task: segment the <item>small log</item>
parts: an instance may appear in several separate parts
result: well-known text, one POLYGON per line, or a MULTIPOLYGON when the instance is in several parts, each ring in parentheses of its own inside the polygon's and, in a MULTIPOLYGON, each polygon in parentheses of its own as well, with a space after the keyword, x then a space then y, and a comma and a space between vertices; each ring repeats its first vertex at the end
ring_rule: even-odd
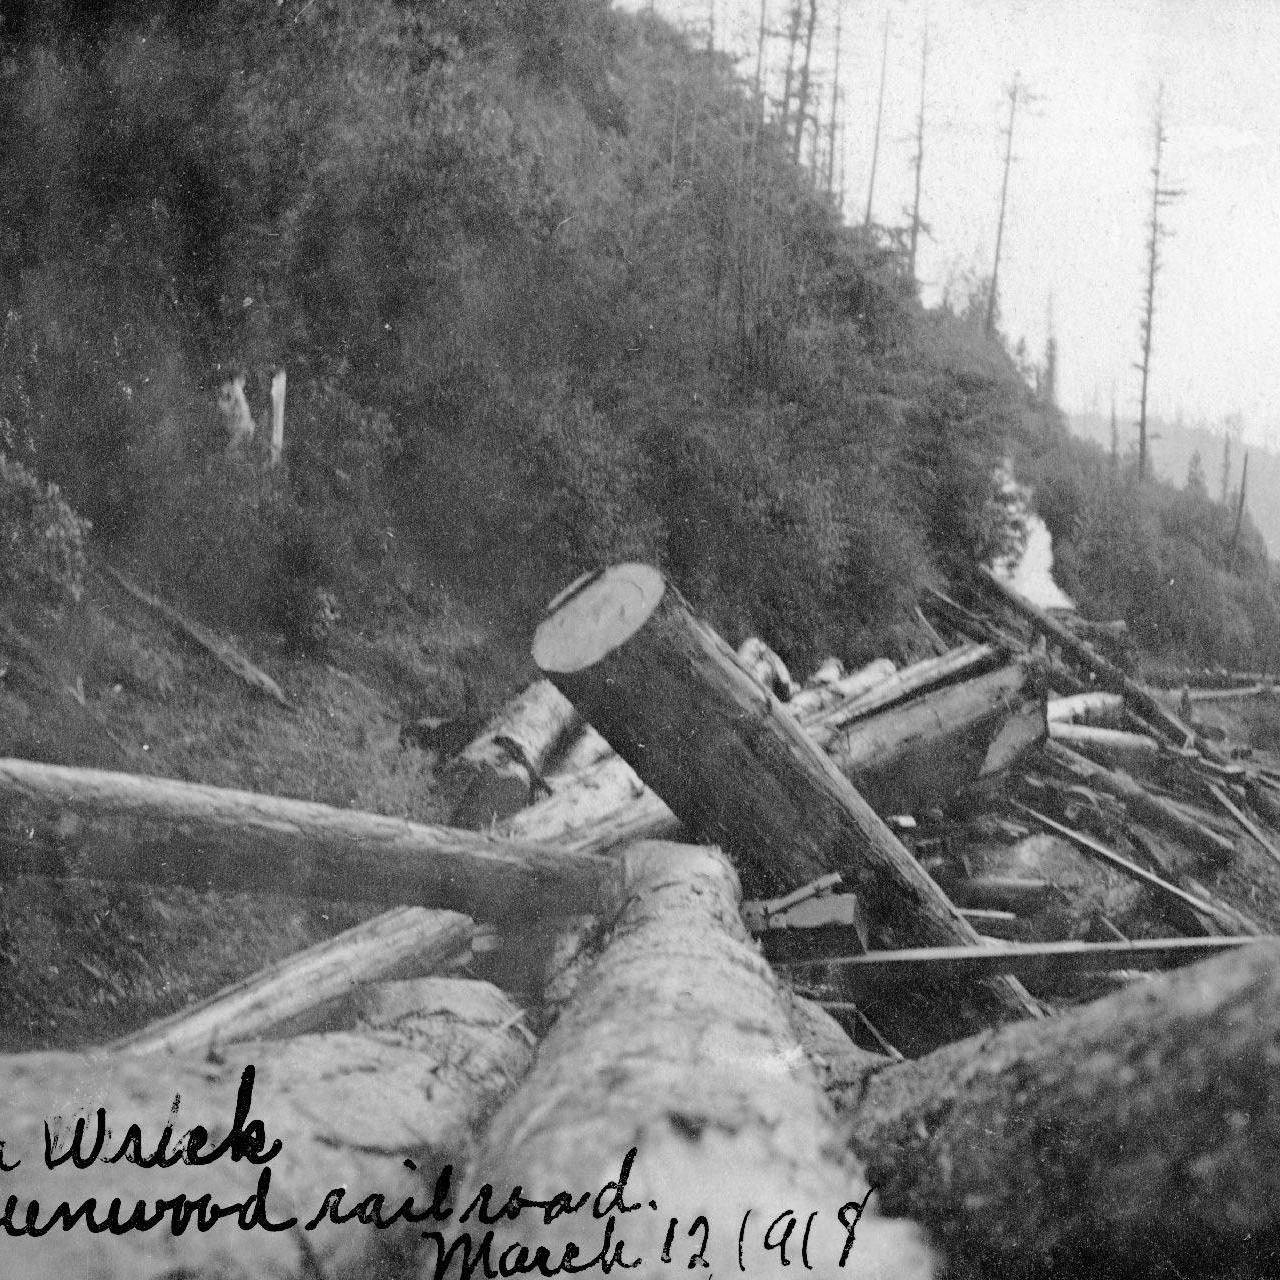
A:
POLYGON ((275 1280, 398 1275, 420 1247, 422 1224, 395 1213, 410 1195, 421 1212, 446 1164, 459 1164, 474 1131, 501 1103, 532 1058, 516 1007, 495 991, 469 1012, 403 1026, 369 1025, 365 1030, 244 1044, 212 1059, 200 1053, 157 1058, 139 1053, 33 1053, 0 1057, 0 1125, 7 1164, 21 1158, 21 1170, 5 1176, 12 1223, 21 1227, 30 1211, 42 1225, 63 1201, 74 1210, 89 1201, 97 1223, 104 1223, 114 1200, 120 1223, 128 1222, 141 1201, 143 1222, 155 1214, 157 1201, 186 1197, 187 1214, 160 1213, 153 1229, 93 1234, 84 1221, 37 1238, 8 1233, 0 1247, 5 1275, 26 1280, 174 1280, 219 1280, 268 1276, 275 1280), (103 1158, 118 1154, 132 1124, 143 1134, 137 1152, 148 1159, 165 1133, 169 1156, 182 1152, 194 1125, 213 1135, 199 1150, 203 1166, 147 1167, 132 1157, 77 1167, 69 1160, 50 1169, 42 1158, 45 1122, 64 1152, 77 1118, 86 1116, 91 1146, 99 1107, 105 1108, 103 1158), (251 1069, 248 1113, 238 1124, 245 1150, 261 1155, 280 1144, 268 1164, 256 1165, 234 1150, 209 1163, 206 1158, 231 1127, 247 1067, 251 1069), (253 1217, 256 1203, 273 1225, 297 1219, 294 1229, 268 1231, 253 1217), (231 1207, 227 1217, 210 1220, 211 1205, 231 1207), (264 1146, 255 1148, 252 1133, 261 1123, 264 1146), (371 1218, 376 1206, 386 1229, 371 1218))
POLYGON ((962 908, 962 912, 971 925, 984 937, 1002 940, 1023 940, 1027 933, 1026 923, 1014 913, 1006 910, 989 908, 962 908))
POLYGON ((237 892, 264 892, 457 909, 484 920, 594 910, 617 872, 607 861, 530 841, 514 841, 297 800, 163 779, 0 759, 0 839, 9 852, 3 872, 181 884, 237 892))
POLYGON ((1013 802, 1015 808, 1048 830, 1068 840, 1076 846, 1129 878, 1137 881, 1167 898, 1171 898, 1207 917, 1217 920, 1231 931, 1235 931, 1235 919, 1220 920, 1220 914, 1212 903, 1203 900, 1139 866, 1086 835, 1054 820, 1021 803, 1013 802))
POLYGON ((1097 1276, 1165 1280, 1169 1277, 1267 1275, 1280 1225, 1280 1094, 1271 1084, 1280 1049, 1280 947, 1271 941, 1149 980, 1034 1026, 1012 1027, 945 1048, 925 1058, 868 1073, 849 1114, 857 1151, 890 1211, 923 1219, 948 1253, 949 1273, 961 1280, 984 1276, 1097 1276))
POLYGON ((813 717, 862 695, 895 674, 896 666, 890 659, 877 659, 854 672, 827 683, 813 684, 800 691, 787 703, 788 709, 803 720, 813 717))
POLYGON ((1026 944, 990 944, 973 948, 961 947, 904 949, 851 955, 813 946, 804 963, 819 961, 837 968, 849 987, 858 990, 909 987, 925 982, 942 985, 998 974, 1011 974, 1023 980, 1052 979, 1063 975, 1124 970, 1167 969, 1262 941, 1259 937, 1220 937, 1151 939, 1101 943, 1072 941, 1026 944))
POLYGON ((1047 705, 1047 718, 1051 725, 1056 723, 1085 724, 1113 728, 1119 728, 1125 711, 1122 694, 1103 691, 1076 694, 1065 697, 1050 698, 1047 705))
POLYGON ((812 674, 806 685, 806 689, 816 684, 829 684, 834 683, 846 675, 844 665, 838 657, 830 656, 824 660, 812 674))
MULTIPOLYGON (((460 1201, 465 1203, 478 1186, 522 1187, 526 1197, 544 1198, 566 1190, 573 1199, 625 1179, 624 1200, 643 1209, 619 1218, 616 1235, 625 1239, 625 1266, 644 1259, 639 1275, 655 1277, 699 1257, 706 1274, 782 1275, 777 1257, 763 1250, 768 1223, 785 1210, 812 1229, 805 1256, 821 1275, 837 1275, 846 1235, 837 1218, 840 1207, 863 1201, 869 1190, 855 1164, 832 1160, 833 1116, 792 1030, 786 996, 742 930, 735 874, 717 850, 648 843, 626 851, 623 905, 594 964, 582 975, 530 1072, 485 1132, 460 1201)), ((851 1274, 906 1278, 932 1275, 931 1255, 910 1222, 882 1220, 872 1199, 861 1219, 849 1261, 851 1274)), ((603 1223, 586 1211, 545 1220, 538 1212, 498 1225, 493 1258, 515 1245, 547 1249, 554 1264, 571 1242, 584 1260, 599 1253, 603 1223)), ((424 1274, 430 1274, 439 1247, 426 1251, 424 1274)))
MULTIPOLYGON (((740 867, 752 897, 770 897, 838 870, 861 901, 876 945, 901 946, 910 942, 977 945, 977 934, 794 718, 743 671, 733 654, 712 629, 695 618, 679 594, 647 565, 620 565, 579 581, 556 600, 536 633, 533 652, 538 665, 673 811, 694 839, 723 845, 740 867)), ((954 1016, 972 1026, 999 1017, 1027 1016, 1037 1007, 1023 991, 1007 987, 966 991, 954 1016)), ((912 1036, 910 1012, 902 1008, 897 1015, 906 1022, 894 1039, 912 1036)))
POLYGON ((958 881, 953 887, 951 897, 961 908, 1010 910, 1020 915, 1031 915, 1043 909, 1055 893, 1052 883, 1042 879, 992 876, 978 876, 958 881))
MULTIPOLYGON (((961 684, 950 685, 848 725, 832 737, 826 746, 831 759, 880 813, 913 812, 940 803, 985 772, 995 772, 1011 763, 1019 752, 1001 750, 990 767, 986 761, 997 734, 1019 707, 1028 684, 1028 670, 1024 663, 1013 663, 961 684)), ((1044 738, 1043 707, 1034 712, 1031 733, 1020 735, 1020 748, 1024 751, 1044 738)))
POLYGON ((654 792, 642 783, 633 770, 617 754, 577 774, 557 777, 552 794, 507 819, 496 828, 493 834, 510 839, 539 841, 581 854, 603 854, 638 839, 672 839, 680 832, 680 821, 654 792))
POLYGON ((839 731, 855 721, 929 691, 969 679, 1000 664, 1003 656, 1000 651, 988 645, 968 644, 953 650, 945 656, 927 659, 902 669, 865 692, 845 700, 807 721, 806 728, 820 745, 827 746, 839 731))
POLYGON ((1123 801, 1136 817, 1172 835, 1190 847, 1220 862, 1234 858, 1235 850, 1232 843, 1185 813, 1170 801, 1148 792, 1125 773, 1110 769, 1087 759, 1058 742, 1051 740, 1045 744, 1044 751, 1047 758, 1074 778, 1123 801))
POLYGON ((203 1001, 113 1042, 109 1048, 137 1052, 210 1052, 224 1044, 253 1039, 269 1039, 318 1029, 349 1001, 360 985, 412 974, 427 974, 469 953, 473 923, 461 914, 404 906, 378 916, 266 968, 203 1001))
POLYGON ((292 705, 278 684, 229 641, 184 615, 165 601, 147 592, 117 569, 107 566, 104 572, 128 594, 160 617, 178 632, 214 657, 222 666, 255 691, 270 698, 287 709, 292 710, 292 705))
POLYGON ((528 806, 537 787, 546 788, 542 773, 559 743, 577 728, 578 720, 572 706, 549 680, 538 680, 509 702, 450 764, 448 775, 449 787, 458 797, 450 816, 450 825, 479 830, 528 806))
POLYGON ((1122 730, 1050 720, 1048 730, 1050 738, 1086 755, 1100 757, 1106 762, 1129 760, 1137 756, 1154 756, 1160 752, 1161 744, 1154 738, 1122 730))

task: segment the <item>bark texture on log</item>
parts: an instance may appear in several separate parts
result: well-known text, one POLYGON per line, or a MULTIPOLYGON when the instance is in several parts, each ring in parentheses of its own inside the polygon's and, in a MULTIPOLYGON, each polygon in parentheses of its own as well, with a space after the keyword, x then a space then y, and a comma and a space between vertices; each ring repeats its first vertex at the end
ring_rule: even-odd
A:
POLYGON ((468 953, 473 931, 471 919, 457 913, 404 906, 378 916, 285 959, 181 1011, 114 1042, 111 1049, 139 1052, 211 1052, 221 1045, 314 1030, 352 1000, 359 985, 411 974, 425 974, 468 953))
MULTIPOLYGON (((679 818, 692 838, 724 847, 739 867, 751 897, 774 897, 837 870, 858 895, 877 946, 978 944, 978 935, 800 725, 746 674, 716 632, 701 622, 655 569, 625 564, 596 575, 566 592, 536 633, 534 659, 679 818)), ((1029 1016, 1036 1007, 1022 991, 1004 982, 957 992, 957 1023, 973 1027, 1002 1018, 1029 1016)), ((890 1037, 911 1041, 911 1018, 904 1009, 890 1037)))
POLYGON ((494 990, 474 1016, 460 1016, 456 1008, 434 1028, 374 1026, 364 1031, 243 1045, 216 1062, 191 1055, 33 1053, 0 1057, 0 1126, 7 1164, 21 1157, 20 1169, 4 1175, 5 1195, 17 1197, 11 1219, 21 1224, 34 1200, 39 1224, 64 1200, 75 1208, 94 1196, 99 1222, 118 1196, 125 1221, 140 1200, 151 1214, 158 1199, 209 1195, 211 1205, 242 1205, 253 1195, 263 1169, 271 1170, 265 1210, 272 1224, 298 1218, 289 1231, 242 1230, 233 1214, 202 1232, 195 1216, 183 1234, 174 1235, 170 1216, 145 1234, 93 1235, 82 1225, 34 1239, 0 1237, 0 1274, 25 1280, 175 1280, 360 1280, 389 1274, 419 1247, 421 1226, 403 1220, 386 1231, 352 1217, 340 1225, 325 1217, 313 1231, 300 1229, 322 1209, 332 1188, 347 1188, 337 1209, 348 1215, 374 1192, 383 1195, 385 1219, 411 1194, 419 1208, 429 1203, 438 1171, 461 1158, 475 1126, 496 1107, 527 1067, 532 1051, 515 1024, 520 1012, 494 990), (262 1121, 268 1145, 279 1139, 282 1150, 262 1168, 227 1155, 208 1165, 145 1168, 130 1159, 78 1169, 68 1162, 49 1170, 42 1159, 45 1117, 65 1148, 77 1115, 91 1118, 102 1105, 111 1134, 102 1154, 115 1154, 132 1123, 141 1127, 144 1155, 150 1156, 167 1122, 174 1125, 169 1150, 182 1150, 186 1133, 198 1123, 218 1138, 230 1128, 245 1066, 255 1067, 249 1121, 262 1121))
MULTIPOLYGON (((831 1159, 832 1115, 790 1026, 785 996, 742 930, 735 874, 717 850, 650 843, 627 850, 625 900, 595 964, 583 975, 524 1082, 490 1124, 472 1169, 470 1184, 491 1183, 499 1196, 517 1184, 530 1196, 594 1193, 618 1178, 630 1148, 637 1151, 622 1198, 639 1209, 615 1215, 614 1243, 625 1240, 625 1258, 645 1260, 629 1276, 658 1277, 679 1270, 703 1247, 713 1275, 739 1274, 738 1236, 744 1213, 751 1210, 742 1252, 750 1276, 783 1276, 778 1252, 765 1253, 761 1240, 771 1220, 790 1208, 803 1228, 809 1213, 816 1213, 808 1251, 816 1275, 835 1277, 845 1237, 836 1213, 868 1192, 856 1166, 831 1159), (660 1261, 664 1237, 671 1217, 678 1219, 667 1265, 660 1261), (693 1225, 702 1214, 707 1231, 693 1225)), ((931 1257, 911 1223, 880 1218, 873 1199, 860 1223, 848 1263, 850 1275, 911 1277, 931 1275, 931 1257)), ((604 1224, 585 1210, 545 1226, 537 1213, 527 1213, 505 1230, 493 1253, 515 1241, 547 1246, 554 1261, 572 1240, 586 1259, 599 1250, 604 1224)))
POLYGON ((1280 947, 1270 941, 1151 980, 1037 1026, 1011 1027, 944 1048, 925 1058, 876 1072, 850 1115, 855 1145, 891 1211, 918 1216, 939 1232, 957 1276, 1158 1277, 1267 1274, 1280 1238, 1280 1096, 1273 1084, 1280 1053, 1280 947))
POLYGON ((616 871, 605 861, 532 842, 502 841, 477 834, 301 801, 163 779, 0 759, 0 795, 6 803, 0 842, 7 850, 5 872, 178 883, 190 886, 442 907, 487 919, 593 911, 616 871))
POLYGON ((450 814, 450 825, 479 830, 522 809, 530 803, 536 787, 542 784, 546 764, 560 743, 579 725, 574 709, 549 680, 539 680, 524 690, 494 717, 475 740, 456 757, 449 767, 449 785, 458 798, 450 814))
MULTIPOLYGON (((984 772, 984 761, 998 732, 1020 706, 1028 681, 1027 666, 1016 662, 972 680, 935 691, 893 709, 857 721, 833 736, 826 749, 832 760, 879 812, 912 812, 943 801, 984 772)), ((1023 751, 1039 741, 1034 734, 1022 740, 1023 751)))

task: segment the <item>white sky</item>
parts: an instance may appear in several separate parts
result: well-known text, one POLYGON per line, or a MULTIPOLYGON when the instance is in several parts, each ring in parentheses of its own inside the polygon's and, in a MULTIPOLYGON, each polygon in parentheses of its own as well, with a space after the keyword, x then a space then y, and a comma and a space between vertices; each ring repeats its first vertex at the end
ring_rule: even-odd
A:
MULTIPOLYGON (((993 255, 1010 81, 1016 72, 1039 100, 1019 112, 1000 275, 1003 330, 1043 355, 1050 295, 1059 339, 1059 397, 1067 410, 1108 409, 1113 383, 1122 420, 1136 414, 1141 310, 1152 163, 1152 112, 1157 86, 1163 80, 1167 140, 1163 182, 1186 193, 1165 211, 1169 229, 1158 283, 1150 406, 1153 413, 1217 421, 1230 412, 1244 415, 1246 437, 1280 443, 1280 1, 1262 0, 820 0, 817 51, 826 124, 836 5, 843 2, 842 74, 847 215, 857 221, 864 210, 870 167, 884 15, 891 12, 889 74, 873 216, 882 223, 906 222, 910 206, 921 31, 928 13, 930 44, 922 215, 934 234, 922 244, 919 269, 928 302, 936 301, 955 266, 989 272, 993 255)), ((718 47, 742 51, 748 72, 753 64, 760 0, 653 0, 656 11, 702 31, 714 3, 718 47)), ((767 0, 771 25, 781 31, 791 0, 767 0)), ((766 57, 780 77, 785 41, 775 39, 766 57)), ((648 0, 621 0, 630 9, 648 0)))

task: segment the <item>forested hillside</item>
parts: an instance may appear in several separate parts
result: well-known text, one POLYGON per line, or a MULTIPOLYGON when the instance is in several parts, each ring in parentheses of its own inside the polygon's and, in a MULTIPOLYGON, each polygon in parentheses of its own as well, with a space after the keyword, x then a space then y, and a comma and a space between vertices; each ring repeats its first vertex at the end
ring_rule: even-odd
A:
POLYGON ((173 592, 215 626, 283 632, 297 648, 318 650, 337 612, 348 626, 372 620, 390 590, 480 586, 522 618, 583 567, 630 556, 658 562, 731 639, 759 631, 790 660, 883 651, 922 583, 1004 551, 1017 535, 993 476, 1006 455, 1032 483, 1062 549, 1067 586, 1091 609, 1129 611, 1145 639, 1246 661, 1275 610, 1264 557, 1252 533, 1211 578, 1243 620, 1228 641, 1143 623, 1143 609, 1168 574, 1161 526, 1151 563, 1135 569, 1125 537, 1146 537, 1147 510, 1066 438, 1060 417, 981 322, 982 298, 926 312, 891 231, 847 227, 730 63, 655 20, 587 0, 492 4, 315 1, 299 7, 226 0, 208 6, 31 4, 4 28, 3 340, 0 349, 6 487, 45 514, 9 523, 10 571, 72 577, 80 530, 39 488, 55 481, 103 554, 173 592), (239 369, 257 414, 276 368, 289 374, 284 466, 268 469, 262 447, 231 457, 215 406, 220 385, 239 369))

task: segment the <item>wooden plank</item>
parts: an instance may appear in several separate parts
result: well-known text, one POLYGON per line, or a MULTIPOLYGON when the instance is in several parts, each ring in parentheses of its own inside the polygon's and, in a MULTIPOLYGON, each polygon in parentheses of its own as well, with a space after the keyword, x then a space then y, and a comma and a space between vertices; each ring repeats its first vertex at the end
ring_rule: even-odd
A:
POLYGON ((917 948, 849 956, 837 954, 822 956, 822 962, 837 967, 842 977, 859 987, 912 986, 921 983, 959 982, 1005 974, 1025 980, 1058 976, 1070 973, 1165 969, 1205 959, 1223 952, 1274 939, 1266 936, 1220 937, 1199 938, 1143 939, 1126 942, 1089 943, 1072 941, 1050 943, 986 945, 979 947, 917 948))

